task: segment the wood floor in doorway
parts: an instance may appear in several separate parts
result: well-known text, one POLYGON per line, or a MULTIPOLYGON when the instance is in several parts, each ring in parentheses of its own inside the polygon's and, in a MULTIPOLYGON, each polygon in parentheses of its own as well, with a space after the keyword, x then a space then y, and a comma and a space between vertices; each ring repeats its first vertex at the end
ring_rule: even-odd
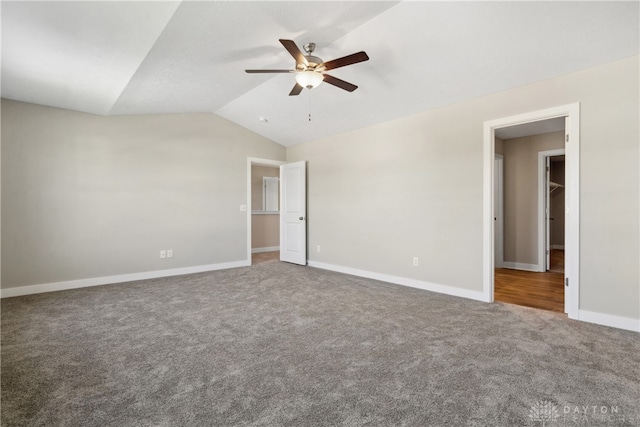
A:
POLYGON ((256 264, 269 261, 279 260, 280 258, 280 252, 278 251, 274 251, 270 252, 252 253, 252 264, 256 264))
POLYGON ((532 272, 499 268, 495 270, 494 301, 514 304, 546 310, 555 312, 564 313, 564 273, 560 272, 532 272))

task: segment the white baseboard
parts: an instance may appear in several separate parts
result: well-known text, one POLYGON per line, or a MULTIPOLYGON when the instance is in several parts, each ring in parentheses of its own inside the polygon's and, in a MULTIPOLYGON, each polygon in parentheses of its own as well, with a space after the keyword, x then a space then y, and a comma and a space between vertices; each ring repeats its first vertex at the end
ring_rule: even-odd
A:
MULTIPOLYGON (((411 279, 378 273, 357 269, 312 261, 308 261, 308 266, 382 281, 421 289, 454 296, 462 297, 485 302, 490 302, 482 292, 473 291, 449 286, 442 285, 411 279)), ((579 310, 577 320, 631 331, 640 332, 640 319, 635 319, 587 311, 583 310, 579 310)))
POLYGON ((550 249, 553 249, 564 250, 564 245, 550 245, 550 249))
POLYGON ((509 262, 505 261, 503 264, 503 268, 521 270, 534 272, 538 272, 540 271, 537 264, 531 264, 515 262, 509 262))
POLYGON ((437 284, 396 276, 395 276, 335 265, 312 261, 308 261, 308 266, 352 275, 391 283, 420 289, 444 294, 482 301, 486 301, 486 298, 482 292, 469 290, 455 287, 437 284))
POLYGON ((171 269, 118 275, 75 280, 34 285, 4 288, 0 290, 0 298, 4 298, 49 292, 111 284, 164 277, 226 269, 248 266, 251 264, 246 260, 240 261, 187 267, 171 269))
POLYGON ((251 252, 254 253, 259 253, 268 252, 279 251, 281 247, 277 246, 272 246, 272 247, 252 248, 251 252))
POLYGON ((600 313, 583 310, 578 310, 578 320, 601 325, 637 332, 640 332, 640 319, 635 319, 600 313))

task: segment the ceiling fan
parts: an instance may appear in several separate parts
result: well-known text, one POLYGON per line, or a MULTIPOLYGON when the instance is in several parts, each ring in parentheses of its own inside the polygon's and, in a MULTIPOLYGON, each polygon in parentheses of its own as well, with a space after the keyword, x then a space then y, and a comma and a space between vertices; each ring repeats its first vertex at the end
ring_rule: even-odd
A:
POLYGON ((279 39, 280 42, 296 61, 296 65, 294 70, 266 70, 262 69, 250 70, 244 70, 248 73, 295 73, 296 84, 288 95, 293 96, 299 95, 304 88, 311 89, 317 87, 320 83, 325 82, 350 92, 352 92, 359 87, 325 73, 326 71, 353 64, 369 60, 367 54, 363 51, 325 62, 321 58, 311 55, 315 49, 315 43, 309 43, 302 46, 307 55, 302 53, 293 40, 279 39))

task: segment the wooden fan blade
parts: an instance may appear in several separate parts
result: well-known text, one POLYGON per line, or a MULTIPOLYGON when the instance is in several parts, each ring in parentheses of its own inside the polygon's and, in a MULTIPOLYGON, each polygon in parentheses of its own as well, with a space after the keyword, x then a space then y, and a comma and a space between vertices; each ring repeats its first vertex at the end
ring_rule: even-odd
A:
POLYGON ((297 83, 295 85, 289 94, 289 96, 296 96, 300 94, 303 89, 303 87, 297 83))
POLYGON ((349 92, 352 92, 358 88, 359 87, 343 80, 339 79, 327 74, 323 74, 324 78, 324 82, 328 83, 335 86, 345 90, 349 92))
POLYGON ((361 62, 369 60, 368 55, 363 51, 361 51, 350 55, 329 61, 319 65, 318 67, 324 67, 325 70, 329 70, 361 62))
POLYGON ((245 70, 246 73, 291 73, 295 71, 293 70, 275 70, 257 69, 248 69, 250 70, 245 70))
POLYGON ((282 39, 278 39, 285 48, 293 57, 296 61, 296 64, 303 64, 308 66, 308 62, 304 55, 297 46, 294 41, 290 40, 282 39))

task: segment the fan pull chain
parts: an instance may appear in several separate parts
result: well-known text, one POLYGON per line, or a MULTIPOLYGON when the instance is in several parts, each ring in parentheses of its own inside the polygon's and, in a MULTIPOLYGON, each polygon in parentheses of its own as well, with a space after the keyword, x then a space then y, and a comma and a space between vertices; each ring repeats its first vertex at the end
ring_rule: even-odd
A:
POLYGON ((308 104, 308 121, 310 122, 312 121, 311 114, 311 90, 308 90, 308 98, 307 96, 308 104))

